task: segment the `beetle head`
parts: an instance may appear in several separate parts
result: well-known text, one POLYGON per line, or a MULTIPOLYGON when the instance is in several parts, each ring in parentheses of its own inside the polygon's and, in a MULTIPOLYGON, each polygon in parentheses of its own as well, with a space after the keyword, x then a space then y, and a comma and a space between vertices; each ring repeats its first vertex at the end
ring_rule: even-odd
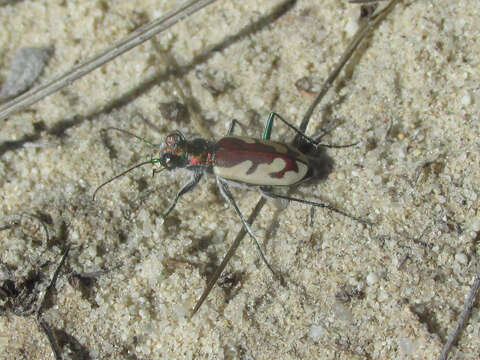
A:
POLYGON ((165 146, 162 151, 161 155, 159 159, 160 164, 167 170, 172 170, 178 168, 185 167, 187 164, 186 140, 182 133, 177 131, 168 135, 165 140, 165 146))
MULTIPOLYGON (((100 189, 111 182, 123 176, 136 168, 149 164, 153 165, 160 164, 162 168, 153 170, 153 175, 166 169, 171 170, 181 167, 185 167, 188 163, 187 159, 188 155, 186 151, 187 141, 181 132, 177 131, 167 136, 165 140, 165 147, 163 148, 159 157, 152 157, 148 160, 137 164, 119 174, 114 176, 97 187, 93 194, 93 200, 100 189)), ((110 129, 115 130, 137 138, 152 146, 152 144, 130 132, 116 128, 107 128, 110 129)))

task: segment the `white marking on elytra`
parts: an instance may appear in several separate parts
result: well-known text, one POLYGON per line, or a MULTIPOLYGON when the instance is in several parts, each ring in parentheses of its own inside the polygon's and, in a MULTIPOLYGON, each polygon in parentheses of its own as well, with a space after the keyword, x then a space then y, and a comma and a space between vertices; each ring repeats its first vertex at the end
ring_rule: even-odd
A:
POLYGON ((247 174, 254 163, 250 160, 244 161, 232 167, 224 167, 214 166, 213 171, 218 176, 227 179, 257 185, 270 185, 285 186, 294 184, 302 180, 308 172, 308 166, 301 162, 297 161, 296 162, 299 171, 288 171, 280 178, 273 178, 268 174, 282 171, 286 167, 286 162, 281 158, 275 158, 273 162, 269 164, 259 164, 253 173, 247 174))

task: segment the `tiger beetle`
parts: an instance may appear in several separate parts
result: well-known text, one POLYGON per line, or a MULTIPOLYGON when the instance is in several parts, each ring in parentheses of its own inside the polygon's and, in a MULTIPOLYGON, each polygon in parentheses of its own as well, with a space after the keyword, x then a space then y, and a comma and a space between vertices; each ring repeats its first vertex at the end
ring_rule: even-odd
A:
MULTIPOLYGON (((162 168, 153 170, 153 174, 166 170, 174 170, 178 168, 184 168, 193 172, 191 180, 180 189, 163 215, 165 219, 175 207, 180 197, 195 188, 205 173, 215 176, 218 187, 223 197, 229 202, 240 219, 246 231, 252 239, 260 253, 262 259, 269 269, 275 274, 265 257, 257 240, 251 228, 238 207, 229 188, 230 184, 245 185, 249 187, 256 188, 267 198, 275 198, 302 203, 314 207, 324 208, 350 218, 363 224, 370 225, 369 222, 348 214, 326 203, 314 202, 275 193, 272 188, 293 186, 313 178, 318 175, 315 159, 291 145, 270 140, 274 119, 277 118, 298 134, 308 143, 316 148, 320 146, 338 148, 348 147, 356 144, 334 146, 322 144, 306 135, 294 126, 289 123, 276 113, 271 112, 268 118, 262 139, 232 135, 236 124, 240 124, 237 120, 233 119, 225 137, 216 142, 209 141, 201 138, 187 140, 180 131, 176 131, 167 136, 159 157, 153 157, 148 160, 135 165, 105 182, 96 189, 93 195, 93 200, 101 188, 116 179, 139 167, 149 164, 155 165, 160 164, 162 168)), ((136 138, 151 146, 155 145, 140 137, 128 131, 112 127, 103 130, 115 130, 136 138)), ((197 311, 201 303, 197 303, 193 313, 197 311)))

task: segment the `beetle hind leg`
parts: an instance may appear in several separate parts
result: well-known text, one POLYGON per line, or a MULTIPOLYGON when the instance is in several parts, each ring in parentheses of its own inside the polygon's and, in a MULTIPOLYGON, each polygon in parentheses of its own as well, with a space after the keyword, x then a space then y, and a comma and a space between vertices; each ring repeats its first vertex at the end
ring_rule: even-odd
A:
POLYGON ((249 235, 253 241, 258 250, 263 261, 268 268, 274 276, 278 276, 274 270, 267 260, 260 246, 258 241, 251 228, 238 207, 230 191, 228 184, 220 178, 216 176, 218 186, 221 193, 224 197, 232 206, 239 217, 246 231, 249 235))
POLYGON ((324 208, 328 210, 339 214, 349 218, 365 225, 370 226, 374 224, 368 221, 349 214, 327 203, 323 203, 315 202, 298 198, 282 195, 273 192, 267 187, 260 187, 261 192, 265 197, 272 198, 281 199, 289 201, 292 201, 316 207, 324 208))

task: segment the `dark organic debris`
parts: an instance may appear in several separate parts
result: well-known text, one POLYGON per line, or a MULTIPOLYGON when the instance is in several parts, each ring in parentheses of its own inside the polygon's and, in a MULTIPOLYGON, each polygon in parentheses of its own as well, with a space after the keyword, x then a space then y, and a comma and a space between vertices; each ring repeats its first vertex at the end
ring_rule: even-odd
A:
POLYGON ((159 109, 163 117, 173 122, 178 123, 185 122, 188 118, 188 111, 187 107, 183 104, 174 100, 173 102, 163 103, 159 103, 159 109))

